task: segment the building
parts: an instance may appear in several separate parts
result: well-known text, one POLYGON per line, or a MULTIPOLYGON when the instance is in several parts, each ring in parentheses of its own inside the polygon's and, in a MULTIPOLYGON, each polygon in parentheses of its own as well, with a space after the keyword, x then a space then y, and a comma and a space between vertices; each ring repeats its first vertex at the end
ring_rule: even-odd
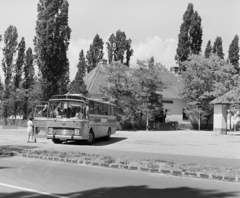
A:
MULTIPOLYGON (((159 94, 162 94, 163 98, 162 97, 163 108, 168 110, 167 111, 167 116, 166 121, 173 121, 182 122, 183 120, 183 110, 185 106, 186 108, 186 103, 181 101, 181 99, 179 95, 179 91, 181 87, 182 83, 181 82, 181 76, 178 75, 178 71, 179 70, 175 69, 170 72, 171 71, 165 71, 161 72, 161 77, 163 84, 164 82, 164 87, 162 91, 158 91, 159 94)), ((102 95, 99 89, 99 85, 105 84, 106 74, 104 71, 104 67, 105 68, 107 64, 107 60, 103 60, 98 64, 99 65, 95 68, 89 73, 84 77, 84 80, 88 90, 90 97, 97 98, 102 98, 102 95)))

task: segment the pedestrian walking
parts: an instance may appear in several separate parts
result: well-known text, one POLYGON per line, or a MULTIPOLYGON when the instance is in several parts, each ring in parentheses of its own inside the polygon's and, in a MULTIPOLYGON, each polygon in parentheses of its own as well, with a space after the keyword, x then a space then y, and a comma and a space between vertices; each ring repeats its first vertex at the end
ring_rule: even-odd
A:
POLYGON ((33 141, 33 138, 36 143, 36 139, 34 138, 33 129, 34 125, 33 124, 33 117, 29 117, 29 119, 27 123, 27 127, 28 141, 27 141, 29 144, 31 138, 33 141))

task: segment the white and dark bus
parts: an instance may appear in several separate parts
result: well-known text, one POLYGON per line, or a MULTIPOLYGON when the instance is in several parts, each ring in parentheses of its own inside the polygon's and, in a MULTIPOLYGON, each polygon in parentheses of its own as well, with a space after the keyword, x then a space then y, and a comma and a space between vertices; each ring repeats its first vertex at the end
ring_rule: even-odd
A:
POLYGON ((59 144, 63 142, 70 141, 86 140, 88 144, 92 144, 95 138, 105 137, 105 139, 110 139, 111 135, 116 132, 116 109, 115 105, 109 102, 102 100, 88 98, 80 94, 67 94, 63 95, 55 95, 47 102, 41 102, 36 106, 34 118, 34 136, 37 138, 41 137, 45 137, 52 140, 55 144, 59 144))

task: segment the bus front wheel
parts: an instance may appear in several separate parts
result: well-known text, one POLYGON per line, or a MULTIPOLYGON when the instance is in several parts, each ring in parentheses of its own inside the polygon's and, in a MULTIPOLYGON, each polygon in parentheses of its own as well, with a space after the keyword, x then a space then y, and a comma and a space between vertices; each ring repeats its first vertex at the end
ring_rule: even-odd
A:
POLYGON ((52 139, 52 142, 55 144, 62 144, 63 141, 62 141, 58 139, 52 139))
POLYGON ((88 139, 87 140, 87 144, 90 145, 93 143, 95 138, 94 135, 93 131, 91 130, 89 133, 88 139))

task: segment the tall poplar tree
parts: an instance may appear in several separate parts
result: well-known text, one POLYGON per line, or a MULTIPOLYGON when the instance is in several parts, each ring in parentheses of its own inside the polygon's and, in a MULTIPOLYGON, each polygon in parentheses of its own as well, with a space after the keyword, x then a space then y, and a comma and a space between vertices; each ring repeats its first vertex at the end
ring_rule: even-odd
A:
POLYGON ((25 44, 25 40, 23 37, 18 45, 18 49, 17 47, 18 52, 16 61, 14 69, 15 76, 14 77, 14 88, 15 90, 20 87, 20 84, 22 80, 22 73, 23 67, 25 56, 25 48, 26 48, 25 44))
POLYGON ((103 44, 104 44, 102 39, 100 38, 98 34, 94 37, 93 42, 90 46, 89 51, 87 51, 86 60, 87 58, 88 63, 88 67, 87 69, 88 73, 95 68, 100 61, 103 57, 104 53, 103 52, 103 44))
POLYGON ((69 94, 70 93, 75 93, 80 94, 87 95, 88 92, 85 84, 83 78, 85 76, 86 72, 86 64, 83 50, 82 49, 79 55, 79 62, 77 66, 78 70, 74 80, 72 82, 70 86, 69 94))
POLYGON ((205 51, 204 55, 205 53, 205 58, 209 58, 211 53, 212 53, 212 50, 211 41, 209 40, 206 47, 205 51))
POLYGON ((17 39, 18 37, 17 28, 11 25, 7 28, 7 29, 4 34, 4 46, 2 50, 3 51, 3 55, 2 66, 4 74, 5 80, 5 86, 3 101, 4 99, 3 108, 3 116, 5 119, 5 124, 7 124, 6 119, 9 115, 9 101, 11 86, 12 81, 13 65, 14 56, 16 52, 16 48, 18 44, 17 39))
POLYGON ((238 35, 235 35, 234 40, 233 38, 231 45, 230 43, 228 54, 229 52, 228 57, 228 58, 231 64, 234 65, 235 69, 239 72, 239 39, 238 35))
POLYGON ((198 55, 200 51, 201 53, 202 39, 202 35, 203 35, 202 31, 201 22, 201 18, 198 13, 199 12, 195 11, 192 16, 191 21, 191 25, 189 31, 190 49, 190 53, 193 54, 198 55))
POLYGON ((188 56, 189 56, 190 50, 189 31, 191 24, 191 19, 194 12, 192 3, 189 3, 186 11, 183 16, 183 22, 180 27, 180 32, 178 36, 178 42, 177 53, 175 57, 175 59, 179 65, 182 70, 185 70, 185 68, 181 63, 187 60, 188 56))
POLYGON ((217 37, 214 43, 213 48, 213 53, 218 55, 221 59, 224 59, 224 55, 222 45, 222 41, 221 37, 217 37))
POLYGON ((194 13, 193 4, 189 3, 186 11, 183 16, 183 22, 180 27, 180 32, 178 36, 178 47, 177 47, 175 59, 179 65, 181 70, 185 71, 185 65, 181 63, 187 60, 190 54, 199 54, 201 51, 202 39, 202 35, 201 18, 196 10, 194 13))
POLYGON ((17 114, 18 114, 22 113, 20 112, 22 108, 22 90, 20 90, 22 81, 22 75, 23 67, 25 56, 25 40, 22 36, 22 38, 18 45, 17 50, 17 57, 16 62, 13 69, 14 73, 13 82, 14 86, 11 92, 12 103, 13 107, 13 114, 15 117, 16 119, 17 114))
POLYGON ((68 89, 69 81, 69 62, 67 57, 67 53, 70 37, 71 30, 68 25, 68 14, 69 4, 67 0, 40 0, 38 4, 38 14, 36 30, 36 36, 34 40, 36 56, 37 56, 37 62, 41 76, 41 84, 43 92, 43 100, 48 100, 51 96, 55 94, 66 93, 68 89))
POLYGON ((127 39, 125 32, 118 30, 116 33, 116 35, 112 34, 109 38, 107 43, 108 59, 110 64, 113 61, 119 61, 125 65, 129 67, 130 59, 133 54, 133 49, 131 48, 131 44, 132 40, 131 39, 127 39))
POLYGON ((29 104, 28 106, 30 96, 34 83, 34 73, 35 73, 33 64, 34 58, 33 59, 32 49, 30 48, 28 48, 26 52, 25 59, 25 63, 23 69, 23 87, 25 92, 25 96, 24 100, 23 109, 24 118, 26 119, 29 113, 29 104))

